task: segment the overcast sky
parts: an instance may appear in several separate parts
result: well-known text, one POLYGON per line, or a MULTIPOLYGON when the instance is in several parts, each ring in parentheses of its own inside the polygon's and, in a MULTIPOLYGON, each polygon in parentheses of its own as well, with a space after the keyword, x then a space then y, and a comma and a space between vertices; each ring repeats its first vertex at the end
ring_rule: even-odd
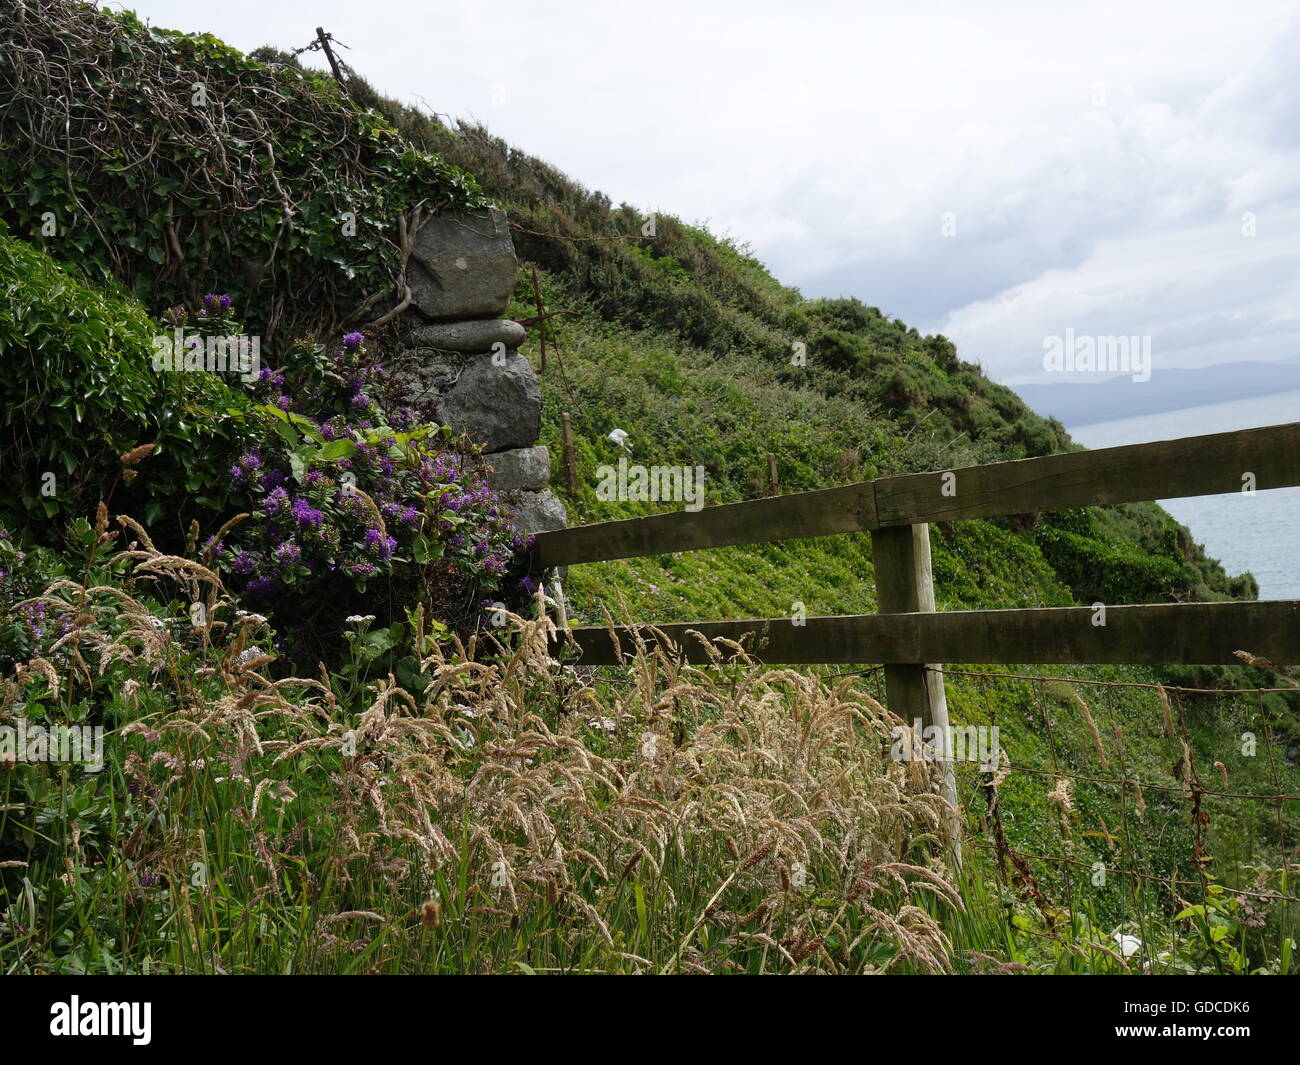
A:
POLYGON ((1155 369, 1300 357, 1300 0, 1189 0, 1066 5, 1012 0, 865 2, 731 0, 431 2, 427 0, 223 0, 141 0, 127 5, 154 24, 215 34, 245 51, 267 42, 290 50, 308 42, 320 24, 350 47, 343 58, 383 92, 449 116, 480 119, 495 133, 619 202, 671 213, 747 242, 779 278, 811 296, 854 295, 926 332, 944 332, 993 376, 1010 384, 1041 377, 1045 337, 1065 334, 1151 336, 1155 369))

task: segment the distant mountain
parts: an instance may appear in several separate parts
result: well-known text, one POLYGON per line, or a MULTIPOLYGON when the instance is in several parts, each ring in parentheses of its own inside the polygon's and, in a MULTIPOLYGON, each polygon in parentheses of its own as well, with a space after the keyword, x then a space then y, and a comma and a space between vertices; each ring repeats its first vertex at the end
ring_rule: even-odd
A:
POLYGON ((1064 381, 1051 383, 1036 383, 1011 386, 1030 408, 1044 417, 1054 417, 1069 427, 1300 389, 1300 361, 1288 360, 1277 363, 1247 362, 1216 365, 1197 369, 1155 370, 1146 382, 1135 382, 1128 376, 1113 377, 1099 382, 1064 381))

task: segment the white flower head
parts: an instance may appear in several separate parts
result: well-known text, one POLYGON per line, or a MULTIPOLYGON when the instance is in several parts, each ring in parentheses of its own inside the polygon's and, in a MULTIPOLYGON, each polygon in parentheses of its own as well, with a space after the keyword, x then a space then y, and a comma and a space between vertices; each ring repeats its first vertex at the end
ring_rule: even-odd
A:
POLYGON ((1126 958, 1131 957, 1141 949, 1142 943, 1138 937, 1116 932, 1113 937, 1122 955, 1126 958))

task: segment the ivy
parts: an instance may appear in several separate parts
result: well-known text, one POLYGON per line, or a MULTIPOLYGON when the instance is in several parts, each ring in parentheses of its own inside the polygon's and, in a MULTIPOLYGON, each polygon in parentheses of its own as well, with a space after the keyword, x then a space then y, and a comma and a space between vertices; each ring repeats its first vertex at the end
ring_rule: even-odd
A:
POLYGON ((53 531, 56 519, 81 517, 101 499, 133 509, 150 525, 167 515, 176 520, 198 508, 220 511, 228 505, 225 454, 247 441, 250 432, 227 412, 247 408, 249 401, 236 379, 208 373, 158 373, 152 368, 153 339, 160 332, 141 306, 124 293, 98 290, 75 279, 42 252, 0 231, 0 392, 7 400, 0 408, 0 455, 6 488, 4 503, 21 525, 53 531), (122 478, 119 456, 145 443, 155 444, 137 484, 122 478))
POLYGON ((187 34, 147 27, 129 12, 116 14, 66 0, 53 0, 0 26, 0 177, 0 216, 14 234, 40 244, 52 255, 94 277, 117 279, 153 312, 182 299, 194 307, 201 293, 223 287, 254 314, 250 323, 268 342, 276 336, 327 335, 354 312, 393 294, 400 260, 397 248, 398 218, 414 208, 475 208, 487 203, 474 179, 436 154, 415 149, 377 112, 358 107, 328 76, 291 66, 260 64, 206 34, 187 34))

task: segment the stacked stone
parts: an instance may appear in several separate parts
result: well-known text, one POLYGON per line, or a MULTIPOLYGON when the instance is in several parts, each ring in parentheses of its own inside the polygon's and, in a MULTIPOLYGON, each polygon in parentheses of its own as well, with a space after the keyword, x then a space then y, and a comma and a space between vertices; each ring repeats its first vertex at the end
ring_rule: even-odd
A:
POLYGON ((511 296, 518 266, 504 211, 492 210, 438 214, 423 225, 416 238, 407 271, 413 306, 405 314, 404 347, 389 367, 396 401, 413 406, 424 418, 465 433, 486 449, 481 461, 491 467, 490 482, 517 510, 516 527, 524 534, 563 528, 567 522, 563 504, 549 490, 549 452, 540 445, 541 389, 531 365, 517 350, 527 335, 519 323, 503 318, 511 296))

